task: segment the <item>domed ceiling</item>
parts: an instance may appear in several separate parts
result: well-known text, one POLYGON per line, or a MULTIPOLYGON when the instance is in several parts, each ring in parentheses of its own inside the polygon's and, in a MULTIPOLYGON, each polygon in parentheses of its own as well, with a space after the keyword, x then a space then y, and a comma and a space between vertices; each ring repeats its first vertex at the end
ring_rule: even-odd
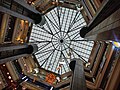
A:
POLYGON ((32 30, 32 31, 29 42, 34 43, 32 42, 37 43, 38 47, 39 47, 38 52, 35 53, 35 55, 41 67, 45 69, 59 74, 63 74, 69 71, 70 71, 69 64, 71 59, 74 58, 79 58, 85 62, 87 62, 89 57, 91 53, 92 48, 94 43, 93 41, 88 41, 81 38, 79 33, 81 28, 86 25, 86 23, 80 11, 78 11, 62 7, 56 7, 45 15, 46 22, 45 25, 41 26, 39 24, 35 25, 34 23, 32 30))

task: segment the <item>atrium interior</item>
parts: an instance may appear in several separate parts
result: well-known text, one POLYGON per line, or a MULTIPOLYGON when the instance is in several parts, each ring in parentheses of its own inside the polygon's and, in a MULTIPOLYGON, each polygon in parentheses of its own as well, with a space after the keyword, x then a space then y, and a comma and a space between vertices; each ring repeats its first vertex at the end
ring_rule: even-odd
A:
POLYGON ((120 90, 120 36, 120 4, 119 0, 0 0, 0 90, 120 90))

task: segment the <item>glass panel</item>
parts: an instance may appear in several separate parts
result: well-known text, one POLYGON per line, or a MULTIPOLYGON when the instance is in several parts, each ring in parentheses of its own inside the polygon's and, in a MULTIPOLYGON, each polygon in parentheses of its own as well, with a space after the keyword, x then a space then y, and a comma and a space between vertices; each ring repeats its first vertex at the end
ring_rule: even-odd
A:
POLYGON ((86 23, 81 13, 81 12, 74 10, 66 8, 60 7, 56 7, 45 15, 46 23, 44 26, 36 25, 34 23, 32 30, 31 36, 30 38, 30 42, 37 43, 37 44, 39 48, 38 52, 35 53, 35 55, 41 67, 59 74, 62 74, 67 72, 70 71, 69 64, 71 59, 75 58, 79 58, 85 62, 87 62, 91 53, 91 52, 94 42, 85 40, 82 38, 81 38, 79 33, 81 28, 86 25, 86 23))

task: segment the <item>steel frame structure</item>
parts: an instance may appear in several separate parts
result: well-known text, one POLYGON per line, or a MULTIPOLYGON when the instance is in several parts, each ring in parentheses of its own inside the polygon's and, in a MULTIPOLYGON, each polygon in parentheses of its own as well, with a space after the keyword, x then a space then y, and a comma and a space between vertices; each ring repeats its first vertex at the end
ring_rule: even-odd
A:
POLYGON ((46 20, 46 24, 43 26, 38 25, 40 24, 34 25, 33 26, 32 31, 29 42, 32 42, 37 43, 37 44, 39 48, 38 52, 35 53, 35 55, 41 67, 59 74, 62 74, 66 72, 70 71, 69 66, 70 59, 75 58, 79 58, 85 62, 87 62, 91 53, 92 48, 94 44, 94 42, 92 41, 88 41, 81 38, 79 33, 81 28, 86 25, 86 23, 80 11, 78 11, 62 7, 56 7, 45 15, 46 20), (60 62, 64 62, 64 64, 60 65, 60 62), (60 68, 60 69, 57 68, 61 67, 60 68))

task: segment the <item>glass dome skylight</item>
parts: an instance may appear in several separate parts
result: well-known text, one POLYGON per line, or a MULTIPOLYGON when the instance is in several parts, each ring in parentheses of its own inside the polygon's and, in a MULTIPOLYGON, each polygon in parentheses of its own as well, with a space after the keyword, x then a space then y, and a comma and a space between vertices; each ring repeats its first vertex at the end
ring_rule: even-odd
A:
POLYGON ((46 23, 44 26, 36 25, 34 23, 32 30, 32 32, 30 38, 30 42, 32 42, 37 43, 37 44, 39 48, 38 52, 35 53, 35 55, 41 67, 59 74, 63 74, 66 72, 70 71, 69 67, 69 63, 72 58, 79 58, 85 62, 87 62, 89 58, 94 42, 92 41, 88 41, 81 38, 79 33, 81 28, 86 25, 86 23, 80 11, 78 11, 62 7, 57 7, 55 8, 45 15, 46 23))

